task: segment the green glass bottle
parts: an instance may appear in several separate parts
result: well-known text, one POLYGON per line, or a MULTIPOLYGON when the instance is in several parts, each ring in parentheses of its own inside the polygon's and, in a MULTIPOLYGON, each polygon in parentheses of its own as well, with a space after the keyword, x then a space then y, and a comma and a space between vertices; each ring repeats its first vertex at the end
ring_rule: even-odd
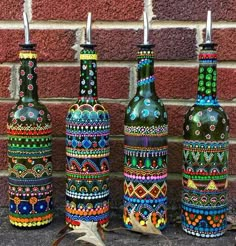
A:
POLYGON ((47 224, 51 222, 53 218, 52 189, 52 183, 51 138, 51 119, 50 114, 45 106, 38 101, 37 84, 37 54, 35 50, 36 45, 30 43, 29 38, 28 20, 24 12, 24 18, 26 38, 25 44, 21 45, 21 50, 19 54, 20 60, 20 99, 11 110, 8 117, 7 131, 8 133, 8 159, 9 181, 9 198, 10 202, 9 207, 10 212, 9 215, 10 223, 19 227, 29 227, 36 228, 47 224))
POLYGON ((98 222, 102 225, 107 225, 109 221, 109 160, 108 160, 110 148, 109 147, 109 142, 110 120, 109 113, 99 101, 97 95, 97 55, 94 49, 95 45, 91 44, 91 13, 88 13, 86 42, 82 47, 80 54, 81 71, 80 84, 79 100, 69 108, 66 120, 66 157, 67 161, 66 168, 66 173, 67 177, 66 184, 66 222, 70 227, 75 228, 80 225, 79 221, 98 222))
POLYGON ((206 33, 206 42, 200 46, 202 47, 199 56, 199 76, 197 100, 187 113, 185 117, 184 128, 183 159, 183 171, 182 214, 182 227, 184 231, 195 236, 208 238, 217 237, 223 235, 227 226, 226 213, 228 208, 227 201, 227 179, 228 173, 227 169, 228 153, 229 121, 227 115, 217 102, 217 71, 216 67, 217 59, 215 45, 211 40, 211 12, 208 10, 208 17, 206 33))
POLYGON ((155 46, 148 43, 148 23, 146 14, 144 11, 144 44, 138 46, 140 49, 137 54, 138 64, 138 73, 137 90, 136 94, 128 105, 125 115, 125 121, 124 134, 125 138, 124 149, 125 154, 124 167, 124 223, 125 227, 132 230, 131 216, 134 216, 141 226, 146 226, 149 218, 154 226, 158 229, 162 229, 166 226, 167 220, 167 186, 166 182, 167 174, 167 137, 168 131, 167 114, 163 104, 156 94, 155 90, 154 65, 154 53, 152 49, 155 46))

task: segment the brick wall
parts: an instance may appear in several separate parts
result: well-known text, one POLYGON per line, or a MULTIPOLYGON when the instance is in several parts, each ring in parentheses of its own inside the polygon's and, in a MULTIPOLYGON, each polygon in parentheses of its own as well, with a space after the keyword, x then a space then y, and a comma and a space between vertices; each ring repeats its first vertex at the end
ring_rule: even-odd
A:
POLYGON ((231 124, 230 155, 229 169, 230 175, 230 202, 236 201, 236 154, 236 86, 235 82, 236 68, 236 5, 234 0, 201 0, 191 1, 181 0, 177 1, 163 0, 89 0, 85 1, 71 0, 17 0, 0 1, 0 100, 0 148, 0 206, 7 206, 7 197, 6 124, 7 113, 12 104, 16 103, 18 91, 18 43, 23 43, 22 18, 22 10, 27 11, 30 21, 31 35, 32 41, 38 43, 39 64, 38 75, 39 95, 43 103, 47 105, 53 117, 53 151, 56 205, 63 205, 65 152, 64 148, 65 124, 65 117, 69 105, 76 100, 79 88, 79 65, 78 56, 80 49, 79 44, 83 42, 85 22, 88 10, 92 12, 93 22, 93 41, 96 45, 99 56, 98 71, 99 96, 111 113, 111 191, 113 208, 122 206, 123 130, 124 108, 135 93, 136 81, 136 63, 135 58, 137 50, 136 44, 142 43, 142 14, 144 6, 152 18, 150 36, 151 42, 155 43, 156 64, 155 62, 156 89, 159 96, 163 98, 169 114, 169 162, 168 167, 169 175, 168 179, 170 207, 180 200, 181 174, 182 128, 184 115, 188 107, 193 104, 197 89, 198 44, 202 42, 205 25, 206 13, 208 9, 212 9, 214 22, 213 27, 214 41, 218 43, 219 72, 218 81, 219 98, 222 105, 230 116, 231 124))

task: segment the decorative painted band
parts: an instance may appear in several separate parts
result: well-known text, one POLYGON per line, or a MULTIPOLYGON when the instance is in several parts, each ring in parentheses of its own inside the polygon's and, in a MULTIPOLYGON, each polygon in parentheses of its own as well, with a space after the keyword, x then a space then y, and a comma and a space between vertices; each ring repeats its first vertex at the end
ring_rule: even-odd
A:
POLYGON ((104 192, 88 193, 80 193, 67 190, 66 191, 66 195, 72 198, 83 199, 92 200, 97 199, 104 198, 109 196, 109 190, 103 191, 104 192))
POLYGON ((97 60, 97 54, 80 54, 80 60, 97 60))
POLYGON ((34 179, 24 179, 24 178, 22 179, 10 177, 8 177, 8 181, 10 185, 23 186, 31 187, 32 186, 50 185, 52 182, 52 177, 45 177, 34 179))
POLYGON ((124 128, 124 133, 125 135, 142 136, 167 136, 168 130, 168 125, 153 126, 149 127, 137 126, 129 126, 125 125, 124 128))
POLYGON ((33 51, 20 51, 19 56, 20 59, 37 59, 37 53, 33 51))

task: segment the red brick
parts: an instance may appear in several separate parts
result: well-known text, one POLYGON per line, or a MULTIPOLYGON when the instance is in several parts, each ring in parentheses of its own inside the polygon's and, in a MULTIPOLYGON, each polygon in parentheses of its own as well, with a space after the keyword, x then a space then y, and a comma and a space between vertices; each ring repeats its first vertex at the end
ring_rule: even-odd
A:
POLYGON ((85 20, 87 17, 87 12, 92 12, 92 20, 112 20, 116 21, 133 20, 138 20, 141 18, 143 10, 143 0, 119 0, 121 1, 111 0, 107 1, 101 0, 96 1, 90 0, 85 1, 67 0, 55 1, 57 0, 46 1, 48 0, 34 0, 32 3, 33 19, 42 20, 85 20))
POLYGON ((224 99, 231 100, 235 98, 236 92, 235 80, 234 79, 236 76, 236 69, 219 68, 218 71, 218 86, 217 90, 219 100, 220 99, 224 99))
POLYGON ((6 134, 7 126, 7 124, 8 114, 11 108, 15 103, 6 102, 6 103, 1 102, 0 105, 0 110, 1 114, 0 121, 0 134, 6 134))
MULTIPOLYGON (((156 85, 156 92, 160 98, 169 98, 173 99, 178 98, 186 99, 193 98, 195 99, 197 94, 198 74, 198 68, 176 67, 155 67, 156 85)), ((218 99, 225 99, 229 100, 235 98, 236 92, 236 87, 232 85, 234 84, 234 79, 236 75, 236 69, 218 68, 218 99)))
MULTIPOLYGON (((155 51, 155 58, 159 60, 188 60, 196 58, 196 29, 178 28, 165 28, 167 29, 154 30, 150 31, 150 43, 156 44, 155 51)), ((135 30, 131 29, 127 30, 116 29, 111 30, 95 29, 93 32, 93 42, 97 45, 97 49, 99 53, 99 60, 132 60, 136 59, 136 54, 138 50, 137 45, 143 42, 143 30, 135 30)))
MULTIPOLYGON (((38 58, 39 61, 74 61, 74 56, 75 52, 72 48, 75 42, 75 32, 71 30, 31 30, 31 34, 32 42, 37 44, 38 58)), ((23 30, 5 30, 1 29, 0 32, 0 52, 1 50, 0 62, 10 62, 19 60, 18 56, 18 52, 20 49, 18 43, 24 43, 24 37, 23 30)))
POLYGON ((229 174, 231 174, 235 175, 236 173, 236 165, 235 167, 236 159, 236 144, 230 144, 229 149, 229 174))
POLYGON ((169 136, 182 136, 183 132, 183 129, 184 117, 188 109, 188 107, 184 106, 172 106, 168 105, 166 107, 168 115, 168 122, 169 132, 169 136))
POLYGON ((66 159, 65 143, 65 139, 64 137, 62 138, 58 138, 53 140, 52 150, 53 170, 58 171, 65 171, 66 159))
POLYGON ((0 208, 3 207, 8 206, 8 184, 7 177, 0 177, 0 198, 1 196, 0 203, 0 208))
MULTIPOLYGON (((80 71, 78 67, 39 67, 38 72, 39 96, 43 98, 58 97, 64 97, 68 98, 77 97, 79 92, 80 71)), ((121 98, 128 98, 129 86, 129 68, 118 68, 102 67, 98 67, 98 96, 101 98, 114 98, 112 99, 121 98)))
POLYGON ((123 142, 123 140, 111 140, 110 143, 110 149, 111 147, 110 155, 109 160, 110 158, 110 171, 113 172, 123 172, 124 160, 123 142))
POLYGON ((234 180, 235 181, 230 181, 229 184, 228 189, 229 193, 228 194, 229 206, 230 206, 229 208, 232 213, 233 211, 235 215, 236 199, 235 201, 236 193, 236 181, 234 180))
POLYGON ((38 79, 39 97, 42 98, 47 98, 54 97, 52 98, 61 97, 66 97, 68 98, 77 97, 79 92, 79 87, 80 73, 78 68, 76 67, 39 67, 38 70, 38 79))
POLYGON ((0 157, 0 170, 2 170, 7 169, 7 164, 8 166, 7 161, 7 141, 5 138, 4 140, 0 140, 0 150, 1 148, 0 157))
POLYGON ((168 147, 168 173, 181 173, 182 171, 182 143, 176 142, 170 142, 169 140, 168 147))
POLYGON ((104 103, 104 105, 109 112, 110 113, 111 121, 111 135, 123 135, 124 129, 124 120, 125 110, 125 106, 117 103, 113 103, 107 104, 104 103))
POLYGON ((196 68, 174 67, 156 67, 155 69, 155 73, 156 79, 155 83, 157 95, 161 98, 195 98, 197 93, 198 73, 198 69, 196 68))
POLYGON ((217 52, 218 60, 222 60, 221 61, 225 60, 229 61, 232 60, 236 60, 236 42, 235 44, 236 36, 236 29, 232 28, 228 28, 224 29, 213 29, 213 41, 218 44, 217 48, 217 52))
POLYGON ((235 138, 236 136, 236 108, 234 107, 223 107, 229 118, 230 122, 230 136, 231 138, 235 138))
POLYGON ((56 103, 58 104, 51 103, 46 104, 46 105, 48 109, 51 114, 52 122, 53 136, 65 136, 66 122, 66 118, 68 110, 71 104, 65 103, 56 103))
POLYGON ((6 98, 10 97, 10 91, 9 89, 11 77, 11 71, 10 67, 1 67, 0 70, 0 82, 1 84, 0 97, 6 98))
POLYGON ((211 0, 207 1, 203 0, 190 1, 186 0, 175 1, 155 0, 153 2, 153 11, 156 16, 156 19, 163 20, 189 20, 193 21, 200 20, 206 20, 207 9, 212 11, 213 20, 226 20, 231 21, 236 20, 236 5, 234 0, 211 0))
POLYGON ((127 99, 129 94, 129 76, 130 76, 129 72, 130 72, 128 68, 120 68, 102 67, 98 67, 98 96, 102 98, 123 99, 127 99))
POLYGON ((14 1, 16 0, 10 0, 6 1, 0 1, 0 8, 1 10, 0 15, 0 19, 3 20, 22 20, 22 16, 23 8, 24 1, 22 0, 14 1))

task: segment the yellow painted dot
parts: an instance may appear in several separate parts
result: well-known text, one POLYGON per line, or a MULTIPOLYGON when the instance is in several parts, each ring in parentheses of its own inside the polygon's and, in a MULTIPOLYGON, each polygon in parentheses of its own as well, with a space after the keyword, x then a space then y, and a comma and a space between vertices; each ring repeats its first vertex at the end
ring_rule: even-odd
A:
POLYGON ((145 225, 145 221, 141 220, 140 223, 142 226, 145 225))

